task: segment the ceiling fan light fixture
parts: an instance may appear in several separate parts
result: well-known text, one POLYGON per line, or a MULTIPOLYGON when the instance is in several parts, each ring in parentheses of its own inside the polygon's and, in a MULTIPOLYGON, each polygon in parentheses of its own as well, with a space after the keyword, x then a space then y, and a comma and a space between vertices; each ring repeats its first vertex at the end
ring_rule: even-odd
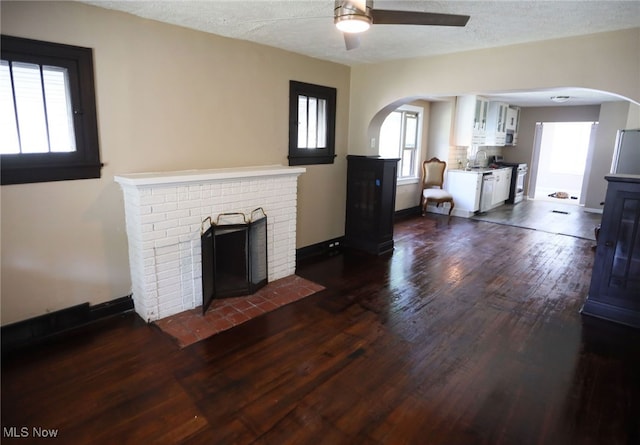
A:
POLYGON ((360 33, 368 30, 372 23, 371 9, 372 5, 372 0, 336 0, 334 11, 334 23, 339 30, 345 33, 360 33))
POLYGON ((336 17, 334 20, 336 26, 340 31, 348 33, 360 33, 368 30, 371 26, 371 22, 369 18, 365 16, 357 15, 347 15, 345 16, 336 17))

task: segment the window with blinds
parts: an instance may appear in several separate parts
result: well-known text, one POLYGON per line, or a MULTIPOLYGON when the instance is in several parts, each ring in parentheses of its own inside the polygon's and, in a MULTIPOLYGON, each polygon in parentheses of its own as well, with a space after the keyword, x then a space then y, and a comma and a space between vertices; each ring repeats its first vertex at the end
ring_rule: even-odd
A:
POLYGON ((0 153, 5 154, 63 152, 76 152, 72 107, 69 92, 69 78, 67 68, 1 60, 0 68, 0 153))
POLYGON ((289 165, 325 164, 334 162, 335 155, 335 124, 336 102, 336 89, 322 86, 293 81, 290 81, 290 114, 289 137, 289 165))
POLYGON ((76 179, 99 178, 101 168, 98 139, 93 72, 93 56, 92 49, 13 37, 3 35, 0 50, 0 160, 2 184, 12 184, 76 179))

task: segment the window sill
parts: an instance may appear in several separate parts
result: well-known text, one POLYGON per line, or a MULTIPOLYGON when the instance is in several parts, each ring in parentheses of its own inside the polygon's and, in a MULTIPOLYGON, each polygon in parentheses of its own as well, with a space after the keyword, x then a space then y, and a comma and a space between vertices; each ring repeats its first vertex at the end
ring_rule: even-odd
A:
POLYGON ((314 155, 298 156, 290 155, 288 158, 290 166, 304 165, 323 164, 333 164, 336 155, 314 155))
POLYGON ((397 185, 400 186, 405 185, 416 184, 420 182, 420 178, 414 177, 416 178, 406 178, 398 179, 397 181, 397 185))

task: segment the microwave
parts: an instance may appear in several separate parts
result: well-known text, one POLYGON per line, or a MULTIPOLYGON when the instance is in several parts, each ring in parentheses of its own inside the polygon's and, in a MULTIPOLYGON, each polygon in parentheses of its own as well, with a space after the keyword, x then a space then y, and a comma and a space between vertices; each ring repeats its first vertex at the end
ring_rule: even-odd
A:
POLYGON ((514 145, 515 143, 515 134, 513 130, 506 130, 505 143, 505 145, 514 145))

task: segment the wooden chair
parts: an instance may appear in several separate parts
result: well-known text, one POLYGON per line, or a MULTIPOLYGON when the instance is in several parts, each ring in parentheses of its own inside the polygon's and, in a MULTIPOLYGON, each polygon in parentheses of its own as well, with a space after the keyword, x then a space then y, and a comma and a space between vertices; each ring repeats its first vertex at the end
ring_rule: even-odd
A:
POLYGON ((423 162, 422 169, 422 188, 421 197, 422 215, 424 216, 426 212, 426 208, 429 202, 435 203, 438 208, 441 203, 450 202, 449 219, 455 205, 453 197, 450 193, 443 189, 444 173, 446 166, 446 162, 440 160, 435 157, 423 162))

